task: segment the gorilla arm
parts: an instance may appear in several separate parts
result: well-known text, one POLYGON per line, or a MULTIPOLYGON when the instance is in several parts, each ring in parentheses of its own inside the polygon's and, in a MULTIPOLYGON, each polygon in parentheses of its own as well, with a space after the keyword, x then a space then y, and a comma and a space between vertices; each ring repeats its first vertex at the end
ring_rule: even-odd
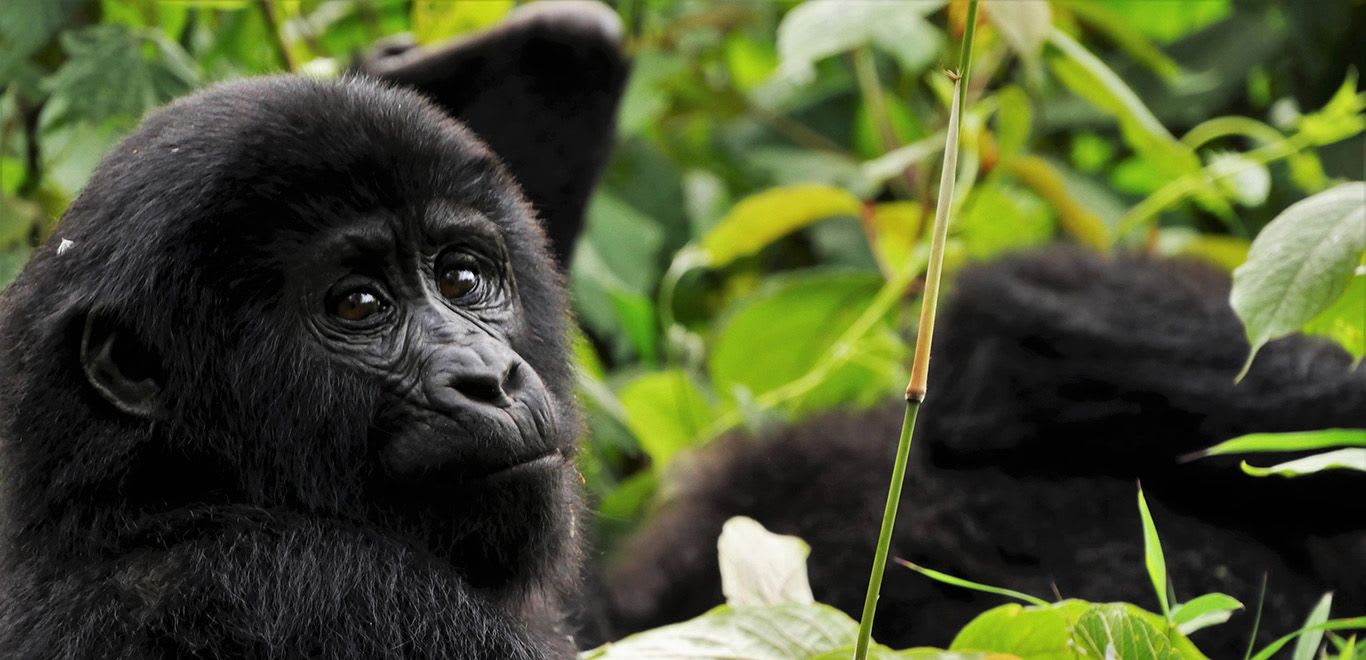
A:
POLYGON ((379 52, 360 63, 361 72, 422 92, 471 129, 499 155, 536 209, 547 230, 557 262, 566 269, 582 224, 587 200, 609 156, 615 135, 616 111, 630 69, 622 48, 623 28, 615 12, 601 3, 576 0, 529 5, 514 11, 507 21, 484 33, 428 51, 401 47, 379 52))

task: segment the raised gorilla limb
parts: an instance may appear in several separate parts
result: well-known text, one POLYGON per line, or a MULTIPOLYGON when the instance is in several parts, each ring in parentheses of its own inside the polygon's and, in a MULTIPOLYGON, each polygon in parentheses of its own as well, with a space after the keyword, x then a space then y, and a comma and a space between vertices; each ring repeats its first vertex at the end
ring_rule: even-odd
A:
POLYGON ((535 3, 515 10, 509 19, 492 30, 430 51, 399 47, 382 50, 361 63, 362 72, 415 89, 435 101, 481 137, 505 163, 545 222, 558 263, 566 269, 582 225, 587 200, 608 158, 615 137, 616 109, 630 69, 622 49, 623 30, 618 16, 603 4, 582 0, 535 3))
MULTIPOLYGON (((940 319, 943 324, 893 545, 893 554, 953 574, 1049 597, 1055 586, 1062 596, 1156 605, 1144 570, 1134 482, 1141 477, 1162 537, 1173 582, 1184 598, 1210 591, 1230 593, 1254 609, 1263 573, 1269 575, 1262 638, 1294 631, 1322 592, 1336 589, 1335 608, 1349 613, 1366 607, 1366 573, 1359 560, 1366 541, 1360 496, 1366 480, 1346 473, 1303 480, 1254 480, 1226 462, 1179 463, 1184 453, 1246 431, 1366 425, 1366 377, 1339 348, 1299 337, 1271 344, 1242 385, 1232 383, 1247 349, 1240 326, 1227 307, 1228 277, 1196 263, 1131 258, 1112 259, 1055 248, 964 272, 940 319)), ((694 616, 722 601, 714 545, 724 520, 737 514, 754 517, 775 532, 798 535, 811 543, 810 578, 817 598, 859 615, 903 410, 897 405, 880 410, 830 415, 757 437, 727 437, 692 456, 673 477, 679 492, 627 543, 607 571, 603 599, 617 635, 694 616)), ((954 630, 1001 599, 942 585, 893 565, 882 591, 874 638, 897 647, 947 643, 954 630)), ((1234 622, 1197 633, 1196 642, 1214 657, 1230 656, 1245 649, 1251 615, 1237 615, 1234 622)))

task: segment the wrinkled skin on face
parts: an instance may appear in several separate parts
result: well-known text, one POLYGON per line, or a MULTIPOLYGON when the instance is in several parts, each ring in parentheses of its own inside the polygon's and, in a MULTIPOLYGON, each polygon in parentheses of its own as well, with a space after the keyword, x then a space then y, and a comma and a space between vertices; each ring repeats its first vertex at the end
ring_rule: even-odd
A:
POLYGON ((224 85, 177 102, 153 115, 111 155, 0 303, 0 398, 3 402, 6 597, 0 615, 11 629, 91 615, 38 576, 113 558, 111 585, 66 585, 124 602, 128 574, 164 576, 133 590, 157 624, 176 631, 199 615, 157 608, 210 587, 212 573, 145 563, 147 555, 202 559, 251 547, 279 562, 281 575, 222 596, 227 613, 202 618, 215 630, 281 649, 310 638, 298 630, 222 620, 293 571, 310 575, 309 585, 369 595, 386 624, 327 618, 356 616, 322 593, 285 598, 293 618, 322 630, 359 625, 353 645, 403 643, 418 630, 507 642, 488 653, 518 655, 540 633, 524 619, 572 581, 578 478, 571 461, 578 420, 572 402, 562 286, 532 211, 495 156, 467 131, 416 95, 358 80, 330 83, 276 77, 224 85), (415 561, 412 587, 392 575, 376 585, 363 582, 415 561), (300 538, 332 539, 294 564, 300 538))

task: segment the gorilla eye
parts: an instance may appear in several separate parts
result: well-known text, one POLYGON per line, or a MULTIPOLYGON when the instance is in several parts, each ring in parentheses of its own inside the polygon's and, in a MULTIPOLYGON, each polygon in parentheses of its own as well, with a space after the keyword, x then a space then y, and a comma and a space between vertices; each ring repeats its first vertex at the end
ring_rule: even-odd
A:
POLYGON ((478 271, 470 266, 457 266, 444 269, 437 280, 441 294, 449 300, 456 300, 467 296, 477 288, 480 280, 478 271))
POLYGON ((332 313, 343 320, 355 322, 365 320, 383 311, 386 307, 385 303, 375 292, 364 289, 355 289, 341 295, 331 303, 332 313))

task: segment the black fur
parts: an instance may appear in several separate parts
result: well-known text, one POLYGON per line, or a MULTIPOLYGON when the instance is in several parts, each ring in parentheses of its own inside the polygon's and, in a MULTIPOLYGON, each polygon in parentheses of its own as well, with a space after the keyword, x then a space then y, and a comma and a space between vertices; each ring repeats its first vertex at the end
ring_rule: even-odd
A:
POLYGON ((577 237, 582 229, 585 206, 614 143, 617 106, 630 70, 621 47, 622 25, 614 12, 602 4, 581 0, 564 0, 531 4, 516 11, 506 22, 487 32, 429 52, 398 48, 372 56, 359 69, 381 79, 420 90, 468 126, 499 154, 545 222, 558 263, 567 269, 577 237))
MULTIPOLYGON (((1054 593, 1100 601, 1125 600, 1158 609, 1145 571, 1134 480, 1141 478, 1163 540, 1172 581, 1183 600, 1210 591, 1228 592, 1254 609, 1263 572, 1269 575, 1262 638, 1293 631, 1322 592, 1336 589, 1335 612, 1358 613, 1366 606, 1366 478, 1345 472, 1297 480, 1247 478, 1230 459, 1179 463, 1181 455, 1244 432, 1366 425, 1366 375, 1343 351, 1323 341, 1295 337, 1268 345, 1242 384, 1232 382, 1248 348, 1240 325, 1227 306, 1228 277, 1194 262, 1103 257, 1055 248, 963 272, 945 310, 891 554, 956 575, 1049 597, 1054 593)), ((900 404, 873 411, 830 415, 764 435, 724 438, 687 460, 671 480, 681 488, 628 544, 607 572, 603 599, 615 635, 689 618, 721 602, 715 540, 729 516, 750 515, 776 532, 801 536, 811 544, 810 573, 817 599, 859 615, 902 416, 900 404)), ((895 565, 888 567, 874 637, 895 647, 942 644, 974 615, 1002 599, 939 584, 895 565)), ((1252 616, 1247 612, 1194 638, 1212 657, 1235 657, 1246 645, 1252 616)))
POLYGON ((0 657, 367 657, 518 658, 564 657, 572 653, 559 605, 575 581, 578 479, 567 461, 541 471, 466 481, 395 481, 377 459, 376 434, 387 406, 385 376, 339 360, 300 325, 291 291, 298 264, 345 220, 383 216, 400 232, 411 232, 436 203, 470 208, 492 221, 504 244, 523 318, 507 330, 506 342, 543 381, 554 412, 540 429, 550 441, 566 447, 578 430, 565 338, 567 315, 562 287, 531 209, 491 151, 418 95, 359 80, 331 83, 272 77, 214 87, 157 111, 105 159, 85 189, 0 302, 0 430, 3 437, 3 555, 0 560, 0 657), (81 334, 90 315, 128 331, 147 372, 164 383, 157 411, 145 419, 119 410, 89 384, 82 370, 81 334))

